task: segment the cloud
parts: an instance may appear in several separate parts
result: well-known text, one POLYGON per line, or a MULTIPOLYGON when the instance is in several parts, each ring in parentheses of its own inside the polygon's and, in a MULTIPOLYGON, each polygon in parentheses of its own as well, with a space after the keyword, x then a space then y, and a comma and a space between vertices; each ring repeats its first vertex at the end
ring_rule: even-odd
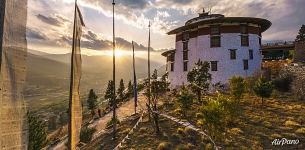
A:
POLYGON ((53 16, 45 16, 41 14, 38 14, 37 17, 39 20, 50 25, 61 27, 62 26, 66 23, 68 22, 72 22, 62 16, 57 14, 53 16))
POLYGON ((27 37, 34 40, 48 40, 48 37, 43 33, 36 29, 27 28, 27 37))

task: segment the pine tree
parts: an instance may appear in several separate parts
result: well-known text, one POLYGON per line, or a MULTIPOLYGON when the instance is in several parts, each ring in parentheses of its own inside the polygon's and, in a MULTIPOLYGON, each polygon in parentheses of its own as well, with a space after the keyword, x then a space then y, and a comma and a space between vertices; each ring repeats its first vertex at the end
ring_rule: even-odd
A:
POLYGON ((120 82, 119 87, 117 91, 118 97, 119 100, 122 101, 125 99, 125 93, 124 92, 125 88, 123 79, 121 79, 120 82))
POLYGON ((104 98, 109 101, 109 107, 112 108, 112 106, 113 102, 112 104, 113 97, 114 93, 113 95, 114 88, 114 84, 112 80, 109 80, 108 83, 107 88, 105 93, 104 98))
POLYGON ((93 89, 91 89, 89 93, 88 100, 87 98, 88 109, 91 110, 93 117, 95 113, 95 109, 97 108, 97 98, 98 98, 93 89))
POLYGON ((193 102, 193 95, 190 93, 189 92, 185 87, 183 87, 179 94, 177 96, 177 101, 179 105, 179 107, 183 110, 183 114, 185 118, 187 114, 188 109, 189 110, 190 109, 193 102))
POLYGON ((305 41, 305 25, 302 25, 295 40, 297 42, 301 41, 305 41))
MULTIPOLYGON (((162 79, 163 80, 158 80, 158 77, 157 70, 155 69, 152 76, 151 89, 151 96, 153 104, 153 110, 156 111, 157 111, 157 105, 159 97, 166 93, 169 84, 166 81, 165 75, 162 79)), ((158 116, 155 112, 153 116, 154 117, 154 121, 156 126, 156 133, 159 133, 160 131, 158 121, 158 116)))
POLYGON ((191 88, 194 93, 196 93, 197 97, 198 97, 198 101, 201 101, 201 95, 202 91, 206 91, 209 89, 209 85, 211 80, 211 75, 209 72, 210 66, 208 62, 203 62, 200 60, 194 65, 196 65, 187 75, 187 79, 190 84, 191 88))
POLYGON ((31 150, 36 150, 41 149, 46 145, 47 141, 47 133, 46 124, 31 112, 28 112, 27 115, 29 126, 29 140, 28 149, 31 150))
POLYGON ((243 98, 243 94, 245 93, 246 89, 246 83, 242 77, 238 76, 232 76, 234 77, 230 78, 229 82, 230 88, 230 93, 231 95, 234 99, 235 100, 239 103, 242 98, 243 98))
POLYGON ((131 80, 130 80, 128 84, 126 96, 127 94, 127 97, 131 97, 133 94, 133 92, 134 88, 132 83, 131 80))
POLYGON ((264 98, 268 98, 270 97, 273 90, 273 86, 271 81, 267 81, 267 79, 266 79, 262 77, 258 79, 255 83, 254 87, 254 91, 257 96, 261 97, 262 105, 263 107, 264 102, 264 98))

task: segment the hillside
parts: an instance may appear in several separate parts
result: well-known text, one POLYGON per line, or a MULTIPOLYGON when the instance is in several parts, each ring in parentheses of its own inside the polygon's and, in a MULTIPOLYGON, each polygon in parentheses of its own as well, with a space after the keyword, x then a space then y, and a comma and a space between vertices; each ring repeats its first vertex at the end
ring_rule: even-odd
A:
MULTIPOLYGON (((51 54, 30 50, 30 53, 28 54, 27 77, 25 89, 25 98, 29 103, 30 109, 39 109, 55 104, 67 102, 69 86, 70 66, 69 62, 70 58, 70 54, 51 54)), ((83 70, 81 84, 80 88, 82 96, 86 96, 88 91, 93 88, 101 98, 108 82, 112 77, 112 58, 108 56, 88 56, 84 55, 82 58, 82 68, 83 70)), ((133 77, 132 66, 132 58, 129 56, 122 56, 117 59, 117 66, 116 70, 117 76, 117 84, 122 77, 126 84, 133 77)), ((137 77, 142 78, 146 77, 147 67, 147 60, 140 58, 136 58, 137 77)), ((162 64, 152 60, 151 66, 154 68, 161 69, 160 74, 164 74, 164 68, 162 64)))

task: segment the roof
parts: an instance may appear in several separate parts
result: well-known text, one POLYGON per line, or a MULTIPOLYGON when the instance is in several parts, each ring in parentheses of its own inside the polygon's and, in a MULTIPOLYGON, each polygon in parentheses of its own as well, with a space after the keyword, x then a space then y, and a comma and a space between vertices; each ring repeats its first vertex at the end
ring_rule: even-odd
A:
POLYGON ((162 53, 161 55, 166 57, 169 53, 173 53, 177 50, 175 49, 171 50, 169 50, 162 53))
POLYGON ((194 18, 188 21, 185 25, 175 29, 167 33, 169 35, 178 33, 188 29, 196 28, 200 25, 217 23, 232 22, 248 23, 252 23, 260 25, 262 29, 262 32, 266 31, 272 24, 269 20, 264 19, 260 18, 246 17, 225 17, 220 16, 218 17, 214 17, 207 19, 200 19, 200 17, 194 18))

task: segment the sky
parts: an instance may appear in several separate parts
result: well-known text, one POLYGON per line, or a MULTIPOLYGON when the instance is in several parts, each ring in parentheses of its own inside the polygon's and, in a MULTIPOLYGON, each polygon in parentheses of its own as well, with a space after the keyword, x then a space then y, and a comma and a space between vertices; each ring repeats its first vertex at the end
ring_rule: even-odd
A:
MULTIPOLYGON (((305 0, 116 0, 115 11, 115 22, 117 49, 121 55, 131 50, 131 40, 135 41, 135 48, 139 53, 147 50, 148 40, 148 28, 149 20, 151 23, 151 45, 152 49, 158 52, 174 48, 175 42, 175 36, 165 34, 171 30, 183 25, 188 20, 197 16, 204 8, 214 13, 224 14, 225 16, 238 17, 255 17, 268 19, 272 22, 272 26, 263 35, 263 41, 286 40, 294 40, 301 25, 305 23, 305 0)), ((74 4, 74 0, 28 0, 28 17, 27 30, 28 48, 49 53, 53 53, 57 54, 68 53, 71 51, 71 41, 73 26, 74 4)), ((108 54, 111 49, 112 33, 112 0, 78 0, 78 4, 82 13, 86 27, 83 28, 82 45, 83 52, 89 55, 104 54, 108 54)))

